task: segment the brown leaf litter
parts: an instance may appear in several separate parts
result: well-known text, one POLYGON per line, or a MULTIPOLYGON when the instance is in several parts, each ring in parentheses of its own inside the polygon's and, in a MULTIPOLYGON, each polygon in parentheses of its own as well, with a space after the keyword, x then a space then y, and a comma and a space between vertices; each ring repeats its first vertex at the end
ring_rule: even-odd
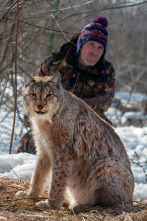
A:
POLYGON ((29 187, 29 183, 27 180, 11 179, 1 177, 0 180, 0 221, 6 220, 17 221, 32 221, 36 220, 43 221, 72 221, 103 221, 143 221, 147 221, 147 202, 143 201, 139 203, 137 202, 133 202, 133 205, 129 204, 121 206, 109 208, 103 208, 99 206, 87 207, 80 208, 75 210, 70 210, 66 208, 62 208, 60 211, 50 210, 44 210, 37 207, 32 199, 24 198, 18 198, 15 196, 16 192, 22 190, 27 191, 29 187))

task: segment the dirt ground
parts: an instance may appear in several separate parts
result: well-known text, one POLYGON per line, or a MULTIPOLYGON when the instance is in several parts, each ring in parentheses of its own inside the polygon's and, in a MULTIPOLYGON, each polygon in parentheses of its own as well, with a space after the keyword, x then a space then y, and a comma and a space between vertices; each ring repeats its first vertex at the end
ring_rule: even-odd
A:
POLYGON ((74 220, 77 221, 96 221, 94 220, 103 221, 143 221, 147 221, 147 202, 133 202, 133 205, 129 204, 121 206, 109 208, 103 208, 99 206, 89 207, 84 207, 76 210, 70 210, 66 208, 62 208, 60 211, 50 210, 43 210, 37 207, 32 199, 24 198, 17 198, 15 195, 17 191, 22 190, 26 190, 29 186, 29 182, 25 180, 12 179, 4 178, 0 178, 0 221, 6 220, 17 221, 32 221, 36 220, 43 221, 49 220, 50 221, 63 221, 61 220, 70 221, 74 220))

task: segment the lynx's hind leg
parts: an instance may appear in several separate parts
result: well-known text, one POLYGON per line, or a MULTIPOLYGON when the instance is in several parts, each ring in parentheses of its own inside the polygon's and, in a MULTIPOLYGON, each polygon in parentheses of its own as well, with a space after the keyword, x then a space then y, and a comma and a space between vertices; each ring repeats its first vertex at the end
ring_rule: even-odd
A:
POLYGON ((134 179, 132 173, 121 165, 114 161, 109 158, 105 159, 99 161, 92 170, 89 174, 90 175, 86 177, 77 183, 76 182, 75 188, 72 188, 71 190, 75 199, 77 203, 77 205, 93 205, 98 204, 102 206, 106 206, 107 207, 124 203, 131 202, 133 197, 134 183, 134 179))
POLYGON ((107 162, 101 172, 98 169, 96 177, 97 180, 95 180, 100 187, 95 189, 95 193, 94 195, 96 198, 96 204, 106 207, 110 207, 116 205, 124 204, 127 203, 132 202, 133 198, 134 184, 134 180, 132 172, 128 168, 124 166, 120 163, 113 161, 109 161, 111 162, 107 162), (100 177, 99 173, 101 173, 100 177))

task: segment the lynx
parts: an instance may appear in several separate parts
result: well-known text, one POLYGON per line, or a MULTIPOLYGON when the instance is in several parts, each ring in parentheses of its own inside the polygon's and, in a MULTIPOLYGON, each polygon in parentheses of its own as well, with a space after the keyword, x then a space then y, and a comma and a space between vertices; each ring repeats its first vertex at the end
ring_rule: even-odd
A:
POLYGON ((48 196, 47 200, 38 202, 38 206, 45 209, 60 209, 62 205, 68 198, 69 206, 73 208, 74 206, 95 205, 100 205, 104 207, 108 207, 133 201, 134 180, 129 161, 126 151, 119 137, 111 126, 103 120, 83 101, 71 93, 62 88, 60 74, 57 73, 52 76, 44 77, 37 77, 26 76, 26 81, 23 98, 23 102, 26 113, 29 117, 31 122, 34 140, 37 152, 37 160, 35 170, 31 180, 30 188, 27 195, 32 198, 40 197, 43 193, 47 178, 50 173, 50 180, 48 196))

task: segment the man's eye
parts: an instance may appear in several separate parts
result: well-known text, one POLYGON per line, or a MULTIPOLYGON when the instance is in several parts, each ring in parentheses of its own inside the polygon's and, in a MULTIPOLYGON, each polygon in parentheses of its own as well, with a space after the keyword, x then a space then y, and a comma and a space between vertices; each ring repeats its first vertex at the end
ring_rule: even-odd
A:
POLYGON ((54 96, 53 94, 47 94, 46 96, 46 100, 47 100, 54 96))
POLYGON ((98 47, 99 50, 103 50, 105 48, 101 46, 98 47))
POLYGON ((94 47, 93 43, 89 43, 89 46, 94 47))
POLYGON ((35 99, 37 98, 37 95, 34 93, 30 93, 30 96, 35 99))

